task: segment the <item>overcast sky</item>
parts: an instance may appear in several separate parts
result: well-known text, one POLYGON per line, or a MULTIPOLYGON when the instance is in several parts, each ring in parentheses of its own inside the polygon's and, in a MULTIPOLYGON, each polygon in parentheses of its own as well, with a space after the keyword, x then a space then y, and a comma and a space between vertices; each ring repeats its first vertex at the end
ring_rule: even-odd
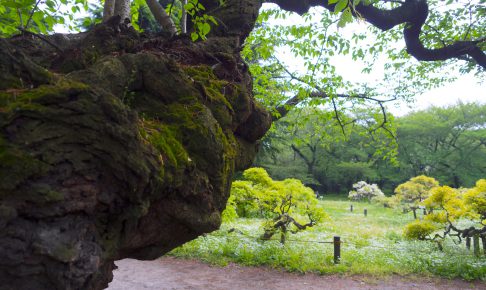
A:
MULTIPOLYGON (((466 102, 473 102, 486 103, 486 83, 479 84, 480 80, 472 74, 462 75, 457 74, 457 80, 451 83, 444 84, 442 87, 424 91, 421 95, 415 95, 415 103, 409 103, 401 102, 398 107, 391 104, 386 105, 390 112, 396 116, 401 116, 413 111, 426 109, 431 106, 446 106, 455 104, 459 101, 466 102)), ((360 72, 362 68, 360 64, 346 56, 341 56, 336 64, 336 71, 340 74, 347 80, 356 81, 362 78, 371 80, 378 77, 379 73, 372 73, 369 75, 364 75, 360 72)))

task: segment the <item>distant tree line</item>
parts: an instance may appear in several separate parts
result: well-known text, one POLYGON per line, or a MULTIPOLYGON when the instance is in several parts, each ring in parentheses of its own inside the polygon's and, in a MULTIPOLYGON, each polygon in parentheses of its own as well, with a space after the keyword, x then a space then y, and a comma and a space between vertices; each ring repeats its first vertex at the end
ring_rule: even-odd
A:
POLYGON ((391 194, 398 185, 415 176, 424 175, 434 177, 442 184, 457 188, 474 186, 475 181, 486 176, 486 105, 475 103, 460 103, 447 107, 432 107, 426 110, 411 113, 405 116, 394 119, 396 129, 387 134, 383 132, 371 132, 370 128, 376 127, 372 120, 375 112, 363 110, 348 116, 348 124, 344 130, 329 117, 330 113, 318 108, 297 110, 275 123, 273 129, 264 140, 255 165, 265 168, 274 179, 299 178, 307 185, 322 193, 348 193, 354 183, 361 180, 377 184, 387 194, 391 194), (328 120, 323 125, 323 119, 328 120))

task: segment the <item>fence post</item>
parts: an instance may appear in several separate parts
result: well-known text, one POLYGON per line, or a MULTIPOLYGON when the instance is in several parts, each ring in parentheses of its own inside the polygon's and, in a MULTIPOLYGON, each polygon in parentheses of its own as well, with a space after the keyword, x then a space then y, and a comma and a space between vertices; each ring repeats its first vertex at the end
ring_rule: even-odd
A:
POLYGON ((366 218, 368 211, 367 213, 367 209, 364 209, 364 215, 366 218))
POLYGON ((479 235, 477 234, 476 233, 473 237, 473 245, 474 255, 478 257, 480 256, 480 250, 479 239, 479 235))
POLYGON ((469 237, 466 237, 466 246, 469 251, 471 247, 471 237, 467 236, 469 237))
POLYGON ((341 247, 340 236, 334 236, 333 242, 334 244, 334 264, 339 264, 340 260, 341 252, 341 247))
POLYGON ((350 212, 353 212, 353 205, 351 203, 350 208, 350 212))
POLYGON ((483 253, 486 257, 486 235, 482 236, 481 237, 483 248, 483 253))

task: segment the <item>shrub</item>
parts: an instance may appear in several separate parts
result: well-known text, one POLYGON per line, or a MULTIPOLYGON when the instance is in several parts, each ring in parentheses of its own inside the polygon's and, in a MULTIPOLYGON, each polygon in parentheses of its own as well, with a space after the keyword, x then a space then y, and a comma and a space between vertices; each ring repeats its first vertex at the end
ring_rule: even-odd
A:
POLYGON ((482 224, 486 225, 486 179, 481 179, 476 182, 475 187, 465 192, 464 196, 464 200, 465 204, 468 208, 471 217, 481 220, 482 224))
POLYGON ((234 196, 229 195, 231 196, 228 198, 227 205, 225 209, 222 213, 222 222, 229 222, 234 220, 238 218, 238 215, 236 211, 236 207, 235 200, 234 196))
POLYGON ((353 200, 356 200, 361 201, 366 199, 370 202, 372 198, 382 198, 386 195, 380 190, 376 184, 368 184, 364 181, 360 181, 352 185, 354 189, 354 190, 350 191, 348 197, 353 200))
POLYGON ((381 204, 385 207, 390 208, 397 208, 400 204, 401 200, 400 196, 396 195, 394 195, 389 197, 383 196, 378 196, 373 198, 372 200, 377 203, 381 204))
POLYGON ((425 220, 423 221, 416 220, 406 225, 404 232, 404 236, 408 239, 426 240, 431 239, 430 235, 440 228, 440 227, 433 223, 433 222, 425 220))

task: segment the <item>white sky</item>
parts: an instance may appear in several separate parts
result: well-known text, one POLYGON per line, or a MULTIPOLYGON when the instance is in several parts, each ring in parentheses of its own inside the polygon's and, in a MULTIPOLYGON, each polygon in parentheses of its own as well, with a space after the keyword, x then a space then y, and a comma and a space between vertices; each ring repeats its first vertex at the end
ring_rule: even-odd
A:
MULTIPOLYGON (((447 106, 456 104, 458 101, 467 102, 473 102, 486 103, 486 83, 479 84, 480 80, 472 74, 461 75, 457 72, 457 80, 451 83, 447 83, 440 87, 425 91, 420 95, 415 96, 415 102, 410 104, 403 102, 402 101, 398 107, 391 104, 386 105, 390 112, 396 116, 401 116, 413 111, 422 110, 432 106, 447 106)), ((381 72, 377 71, 370 74, 362 74, 361 70, 364 66, 358 62, 354 61, 348 56, 340 56, 336 61, 336 71, 343 76, 344 79, 351 81, 357 81, 364 78, 372 81, 380 76, 381 72)))

